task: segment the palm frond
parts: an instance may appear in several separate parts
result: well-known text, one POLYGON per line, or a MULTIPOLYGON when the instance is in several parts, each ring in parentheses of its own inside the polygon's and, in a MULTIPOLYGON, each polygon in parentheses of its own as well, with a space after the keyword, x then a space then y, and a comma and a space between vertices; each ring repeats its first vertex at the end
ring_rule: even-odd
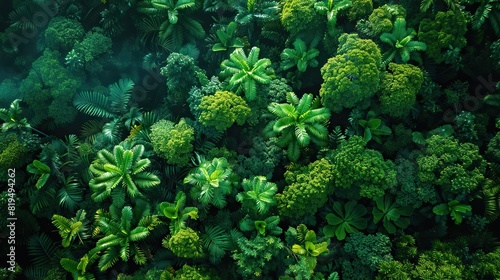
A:
POLYGON ((53 242, 44 232, 40 234, 36 234, 30 237, 28 241, 28 254, 30 255, 32 264, 40 268, 50 268, 59 263, 59 261, 56 256, 56 254, 59 249, 53 242))
POLYGON ((80 111, 91 116, 110 118, 114 116, 113 112, 108 111, 110 107, 111 103, 107 96, 97 92, 91 91, 83 91, 85 92, 80 92, 75 95, 73 102, 74 106, 80 111))
POLYGON ((226 252, 232 249, 230 236, 221 226, 216 225, 214 226, 209 226, 205 227, 205 233, 202 237, 202 243, 205 249, 207 249, 211 263, 216 264, 220 263, 226 252))

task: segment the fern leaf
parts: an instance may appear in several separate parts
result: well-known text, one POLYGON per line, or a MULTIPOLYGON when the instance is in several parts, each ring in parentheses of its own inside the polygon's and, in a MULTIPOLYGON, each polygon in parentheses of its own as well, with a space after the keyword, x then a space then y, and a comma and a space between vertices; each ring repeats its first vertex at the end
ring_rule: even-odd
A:
POLYGON ((110 118, 114 116, 108 109, 111 104, 107 96, 103 95, 103 94, 92 91, 85 91, 76 94, 73 100, 74 106, 80 111, 91 116, 110 118))
POLYGON ((31 236, 28 242, 28 254, 32 257, 32 262, 36 267, 41 268, 51 268, 60 261, 56 259, 56 253, 59 248, 53 242, 45 233, 42 233, 31 236))

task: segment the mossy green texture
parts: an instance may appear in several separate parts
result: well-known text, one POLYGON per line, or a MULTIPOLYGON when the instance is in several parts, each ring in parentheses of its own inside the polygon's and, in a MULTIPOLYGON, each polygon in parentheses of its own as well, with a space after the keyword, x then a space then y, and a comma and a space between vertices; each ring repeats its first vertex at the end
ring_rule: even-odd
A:
POLYGON ((251 110, 244 99, 234 93, 227 91, 218 91, 213 95, 203 97, 199 106, 201 112, 199 120, 203 125, 215 127, 216 130, 223 131, 232 126, 235 122, 239 125, 244 125, 246 118, 251 114, 251 110))
POLYGON ((277 204, 280 215, 290 217, 294 217, 298 218, 309 214, 313 214, 327 202, 328 196, 333 193, 333 165, 325 159, 320 159, 306 166, 293 170, 289 170, 284 174, 287 185, 282 193, 276 195, 277 204))
POLYGON ((189 161, 193 151, 194 129, 183 120, 182 118, 177 124, 167 120, 160 120, 151 127, 151 133, 150 135, 154 150, 157 154, 166 159, 168 164, 175 164, 181 166, 185 166, 189 161))

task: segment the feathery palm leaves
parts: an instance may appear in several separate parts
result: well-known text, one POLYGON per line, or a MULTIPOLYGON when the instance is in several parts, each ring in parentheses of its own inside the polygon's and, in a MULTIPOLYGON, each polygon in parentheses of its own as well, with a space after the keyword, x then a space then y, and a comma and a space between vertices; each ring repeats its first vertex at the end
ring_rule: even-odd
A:
POLYGON ((96 219, 99 230, 106 235, 97 241, 95 250, 104 251, 104 253, 101 257, 98 265, 99 269, 103 271, 109 269, 120 259, 125 262, 129 260, 132 255, 135 263, 140 265, 146 263, 146 257, 137 242, 145 239, 159 222, 157 216, 149 216, 149 209, 142 207, 137 207, 133 210, 131 206, 126 206, 121 209, 111 206, 109 213, 99 209, 96 214, 96 219))
POLYGON ((299 38, 293 42, 294 49, 287 48, 282 51, 281 56, 281 67, 284 71, 297 65, 299 72, 305 72, 308 66, 313 67, 318 67, 318 62, 315 58, 319 55, 319 51, 315 48, 311 48, 308 50, 305 42, 299 38))
POLYGON ((384 33, 380 36, 380 40, 385 43, 390 45, 392 49, 388 51, 385 55, 384 64, 387 64, 392 61, 407 63, 410 59, 413 52, 418 51, 425 51, 427 47, 425 43, 417 41, 411 41, 416 34, 415 30, 411 28, 406 29, 406 20, 403 18, 397 18, 394 24, 393 29, 391 33, 384 33))
POLYGON ((60 235, 62 239, 62 246, 67 248, 73 242, 77 237, 81 244, 83 244, 83 239, 85 239, 89 236, 86 231, 88 230, 87 226, 88 222, 85 218, 86 214, 85 210, 80 209, 77 212, 75 217, 70 219, 60 215, 54 214, 52 218, 52 222, 58 229, 60 235))
POLYGON ((278 136, 277 145, 283 148, 287 147, 288 158, 292 161, 297 161, 300 155, 300 149, 309 145, 311 141, 319 146, 326 146, 328 143, 328 131, 326 126, 331 114, 328 108, 320 107, 321 104, 318 98, 314 99, 312 94, 304 94, 300 100, 293 92, 288 92, 286 98, 288 102, 283 104, 271 103, 268 107, 269 111, 279 118, 271 122, 266 126, 265 130, 267 137, 274 137, 278 136))
POLYGON ((264 23, 279 19, 278 18, 278 14, 280 10, 277 2, 270 0, 240 0, 234 7, 238 12, 235 17, 235 21, 240 24, 245 25, 252 24, 256 22, 264 23))
POLYGON ((500 36, 500 1, 496 0, 484 0, 481 4, 477 9, 473 16, 472 21, 472 28, 475 30, 480 30, 483 24, 488 20, 494 32, 498 36, 500 36))
POLYGON ((151 164, 149 159, 141 159, 144 152, 144 145, 137 145, 130 149, 125 150, 122 146, 118 145, 114 147, 113 152, 103 149, 97 153, 98 159, 91 164, 90 170, 96 177, 90 180, 89 185, 93 192, 92 197, 96 202, 102 202, 111 195, 114 204, 119 207, 124 205, 125 201, 125 195, 128 194, 131 198, 138 197, 142 197, 141 189, 146 189, 154 187, 160 183, 159 177, 150 172, 143 171, 151 164))
POLYGON ((253 100, 256 98, 257 90, 257 83, 264 84, 269 84, 274 76, 274 72, 272 68, 268 68, 271 64, 270 60, 266 58, 262 59, 258 58, 260 51, 258 47, 253 47, 247 57, 242 49, 236 49, 230 56, 230 60, 224 60, 221 64, 222 72, 221 70, 221 75, 225 77, 230 77, 229 84, 229 90, 237 87, 237 92, 243 91, 248 100, 253 100))

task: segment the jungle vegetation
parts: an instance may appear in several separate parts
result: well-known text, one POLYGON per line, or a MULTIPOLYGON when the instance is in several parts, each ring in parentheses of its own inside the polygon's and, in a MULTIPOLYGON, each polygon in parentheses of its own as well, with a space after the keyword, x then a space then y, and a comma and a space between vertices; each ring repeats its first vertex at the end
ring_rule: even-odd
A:
POLYGON ((16 202, 16 264, 10 269, 2 264, 0 279, 64 280, 135 279, 309 279, 313 280, 500 279, 500 82, 500 0, 6 0, 0 12, 0 251, 3 261, 9 252, 7 218, 8 203, 16 202), (8 180, 8 169, 15 169, 15 184, 8 180), (6 190, 10 183, 16 194, 6 190))

